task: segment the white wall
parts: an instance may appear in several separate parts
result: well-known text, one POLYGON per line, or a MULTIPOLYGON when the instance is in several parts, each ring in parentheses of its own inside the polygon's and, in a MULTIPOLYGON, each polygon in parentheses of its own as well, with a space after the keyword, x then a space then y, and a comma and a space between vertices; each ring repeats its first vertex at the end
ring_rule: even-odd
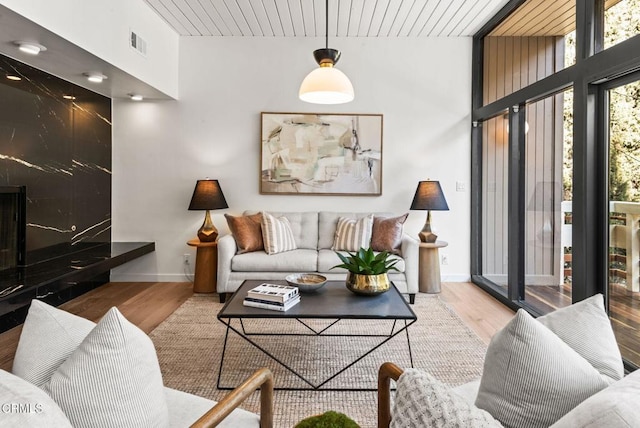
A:
MULTIPOLYGON (((428 178, 441 181, 451 211, 432 213, 437 234, 450 245, 441 252, 448 255, 448 266, 442 266, 443 280, 468 280, 470 270, 470 196, 468 192, 456 192, 456 180, 470 185, 471 38, 330 39, 330 45, 343 51, 338 65, 352 80, 356 93, 355 102, 339 106, 321 106, 304 103, 297 98, 298 87, 305 75, 315 67, 311 51, 324 45, 324 40, 271 38, 192 38, 180 39, 179 102, 136 103, 114 100, 113 185, 113 239, 117 241, 156 241, 156 252, 114 270, 111 280, 142 281, 183 281, 182 254, 195 252, 185 242, 194 237, 204 217, 204 212, 187 210, 196 180, 205 177, 219 179, 230 207, 227 211, 212 211, 214 222, 222 232, 228 231, 223 213, 238 214, 247 209, 297 211, 328 210, 408 212, 418 181, 428 178), (264 112, 315 112, 382 113, 384 117, 382 197, 296 196, 259 195, 260 114, 264 112)), ((425 220, 426 212, 412 211, 404 229, 416 238, 425 220)))
POLYGON ((142 0, 118 0, 98 1, 76 0, 0 0, 1 4, 102 59, 174 98, 178 98, 178 64, 179 36, 142 0), (129 33, 131 29, 147 41, 147 55, 143 56, 129 46, 129 33))

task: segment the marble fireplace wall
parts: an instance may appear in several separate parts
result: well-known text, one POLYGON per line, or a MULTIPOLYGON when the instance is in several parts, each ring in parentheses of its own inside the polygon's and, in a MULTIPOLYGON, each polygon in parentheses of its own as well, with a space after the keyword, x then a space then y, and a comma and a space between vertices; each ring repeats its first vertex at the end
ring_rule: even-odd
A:
POLYGON ((0 186, 26 186, 26 265, 75 252, 100 243, 111 242, 111 100, 0 54, 0 186), (10 80, 8 76, 15 76, 21 80, 10 80))

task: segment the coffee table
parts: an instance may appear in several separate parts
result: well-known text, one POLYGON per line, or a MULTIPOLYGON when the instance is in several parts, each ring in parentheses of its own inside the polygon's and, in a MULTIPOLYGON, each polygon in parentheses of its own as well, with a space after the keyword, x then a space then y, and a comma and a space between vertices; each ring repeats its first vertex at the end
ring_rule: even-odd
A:
POLYGON ((285 390, 328 390, 373 391, 377 389, 349 388, 323 388, 324 385, 390 340, 401 333, 405 332, 411 367, 413 363, 408 329, 418 318, 394 285, 387 292, 377 296, 359 296, 352 293, 346 288, 344 281, 328 281, 325 286, 313 293, 301 294, 301 302, 285 312, 243 306, 243 301, 249 290, 264 282, 287 285, 285 281, 270 280, 266 281, 254 280, 246 280, 222 308, 217 317, 226 327, 225 339, 219 368, 217 385, 218 389, 232 389, 236 386, 222 386, 220 382, 229 334, 231 330, 306 383, 309 387, 293 388, 275 388, 285 390), (326 379, 314 383, 282 361, 279 357, 258 344, 252 337, 257 335, 290 336, 336 336, 350 336, 355 340, 359 337, 380 337, 381 341, 373 346, 360 356, 326 379), (391 320, 393 325, 390 332, 376 332, 369 334, 332 334, 331 327, 346 319, 367 320, 391 320), (306 333, 251 333, 246 330, 243 322, 247 319, 264 319, 267 326, 269 320, 280 319, 289 319, 304 324, 306 333), (304 321, 314 319, 335 320, 322 329, 314 329, 304 321))

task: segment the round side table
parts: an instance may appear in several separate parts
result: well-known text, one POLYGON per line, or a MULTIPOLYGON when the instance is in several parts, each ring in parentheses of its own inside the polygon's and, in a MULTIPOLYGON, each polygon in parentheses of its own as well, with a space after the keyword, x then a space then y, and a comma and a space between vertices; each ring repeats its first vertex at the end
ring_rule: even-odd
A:
POLYGON ((217 241, 213 242, 202 242, 197 238, 187 241, 188 246, 197 247, 196 257, 194 279, 194 293, 215 293, 217 284, 217 241))
POLYGON ((423 293, 439 293, 441 289, 440 262, 439 257, 439 249, 448 246, 448 243, 444 241, 437 241, 434 243, 419 243, 419 291, 423 293))

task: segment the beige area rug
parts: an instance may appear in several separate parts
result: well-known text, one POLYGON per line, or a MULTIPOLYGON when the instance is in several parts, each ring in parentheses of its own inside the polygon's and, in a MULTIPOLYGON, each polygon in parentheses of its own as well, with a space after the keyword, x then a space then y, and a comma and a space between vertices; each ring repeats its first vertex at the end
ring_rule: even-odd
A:
MULTIPOLYGON (((215 318, 222 305, 212 295, 194 295, 150 334, 156 348, 166 386, 218 401, 230 391, 216 389, 226 327, 215 318)), ((419 319, 409 329, 414 366, 427 371, 445 383, 455 386, 477 378, 481 375, 486 346, 437 295, 419 294, 412 308, 419 319)), ((252 336, 254 340, 316 384, 330 376, 383 339, 377 338, 294 336, 252 336)), ((350 416, 363 427, 375 427, 377 422, 377 392, 325 391, 276 391, 274 401, 275 427, 289 428, 305 417, 329 410, 340 411, 350 416)), ((307 385, 236 334, 230 331, 221 380, 222 386, 236 386, 257 368, 267 366, 274 372, 276 387, 303 387, 307 385)), ((326 388, 377 388, 377 370, 382 362, 391 361, 405 368, 410 366, 406 336, 401 333, 325 385, 326 388)), ((331 327, 327 332, 372 334, 391 331, 391 321, 368 321, 344 320, 331 327)), ((244 323, 245 330, 255 333, 274 332, 308 332, 306 327, 294 320, 266 323, 256 319, 244 323)), ((260 407, 257 392, 242 407, 256 413, 260 407)), ((326 326, 328 321, 318 320, 310 324, 315 329, 326 326)))

